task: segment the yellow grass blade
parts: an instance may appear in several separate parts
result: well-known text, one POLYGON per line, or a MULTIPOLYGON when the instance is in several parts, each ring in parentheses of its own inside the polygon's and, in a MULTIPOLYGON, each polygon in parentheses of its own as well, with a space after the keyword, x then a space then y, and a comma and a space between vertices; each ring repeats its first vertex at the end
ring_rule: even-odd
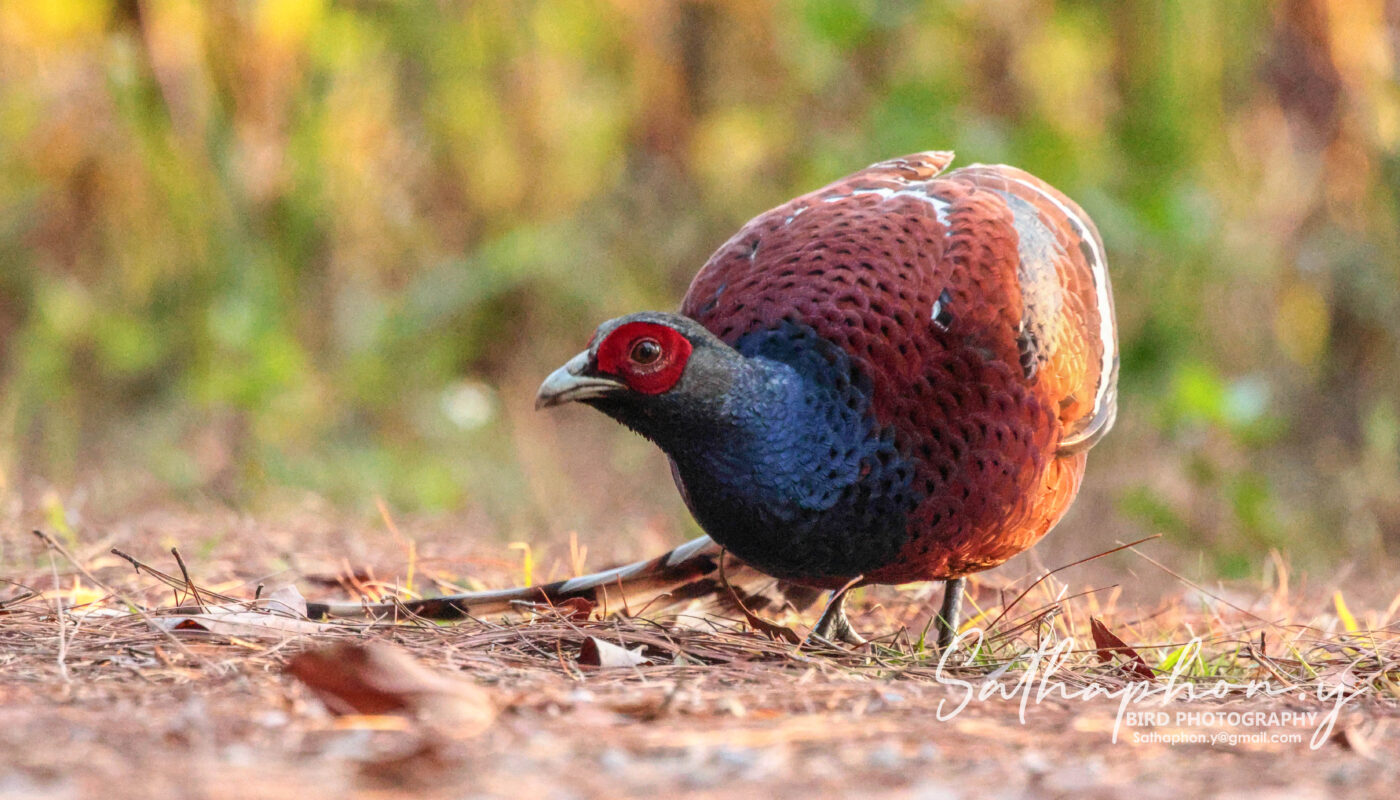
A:
POLYGON ((1352 613, 1350 612, 1344 599, 1341 590, 1337 590, 1334 594, 1334 603, 1338 617, 1346 631, 1350 633, 1355 633, 1359 631, 1360 627, 1352 613))
POLYGON ((522 568, 523 576, 522 580, 524 585, 533 585, 533 573, 534 565, 532 551, 530 545, 525 542, 513 542, 508 545, 509 549, 522 551, 522 568))

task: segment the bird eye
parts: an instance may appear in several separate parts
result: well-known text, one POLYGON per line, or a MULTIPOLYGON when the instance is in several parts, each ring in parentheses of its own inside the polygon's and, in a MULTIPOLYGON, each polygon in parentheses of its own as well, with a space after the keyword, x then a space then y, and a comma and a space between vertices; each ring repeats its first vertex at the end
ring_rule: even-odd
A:
POLYGON ((662 347, 655 339, 643 338, 634 343, 628 356, 632 362, 639 365, 649 365, 657 361, 662 356, 662 347))

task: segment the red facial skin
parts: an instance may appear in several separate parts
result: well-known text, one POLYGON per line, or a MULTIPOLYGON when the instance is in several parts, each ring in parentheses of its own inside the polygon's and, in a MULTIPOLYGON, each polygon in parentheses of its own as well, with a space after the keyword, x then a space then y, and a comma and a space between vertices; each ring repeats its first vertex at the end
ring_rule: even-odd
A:
POLYGON ((620 378, 633 391, 647 395, 657 395, 670 390, 681 377, 692 351, 692 345, 683 335, 668 326, 647 322, 631 322, 618 327, 598 346, 596 354, 597 369, 600 373, 620 378), (654 343, 660 352, 650 359, 652 351, 647 343, 654 343))

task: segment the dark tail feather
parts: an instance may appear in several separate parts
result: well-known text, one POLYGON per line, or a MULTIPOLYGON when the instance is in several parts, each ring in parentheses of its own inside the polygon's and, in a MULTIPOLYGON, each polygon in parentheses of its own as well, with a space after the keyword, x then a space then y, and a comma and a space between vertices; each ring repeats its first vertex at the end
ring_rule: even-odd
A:
POLYGON ((547 584, 390 603, 307 603, 308 615, 314 619, 328 617, 359 617, 392 618, 411 616, 436 620, 449 620, 485 616, 519 610, 528 604, 555 605, 574 598, 583 598, 609 613, 652 613, 699 600, 712 600, 721 605, 731 605, 735 596, 753 613, 791 605, 800 611, 814 604, 821 590, 789 584, 763 574, 727 554, 706 535, 686 543, 661 556, 588 575, 547 584), (733 590, 733 595, 723 586, 726 581, 733 590))

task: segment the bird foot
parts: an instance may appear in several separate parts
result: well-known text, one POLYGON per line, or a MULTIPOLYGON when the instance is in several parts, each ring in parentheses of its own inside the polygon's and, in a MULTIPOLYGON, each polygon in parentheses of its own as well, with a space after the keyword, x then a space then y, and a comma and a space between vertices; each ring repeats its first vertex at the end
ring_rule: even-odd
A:
POLYGON ((819 644, 829 647, 837 647, 844 645, 854 648, 860 648, 869 642, 849 627, 845 627, 830 633, 825 633, 815 630, 807 638, 807 644, 819 644))
POLYGON ((863 646, 868 642, 856 632, 850 622, 844 608, 845 594, 843 590, 828 605, 809 636, 809 641, 814 640, 828 644, 842 643, 855 647, 863 646))

